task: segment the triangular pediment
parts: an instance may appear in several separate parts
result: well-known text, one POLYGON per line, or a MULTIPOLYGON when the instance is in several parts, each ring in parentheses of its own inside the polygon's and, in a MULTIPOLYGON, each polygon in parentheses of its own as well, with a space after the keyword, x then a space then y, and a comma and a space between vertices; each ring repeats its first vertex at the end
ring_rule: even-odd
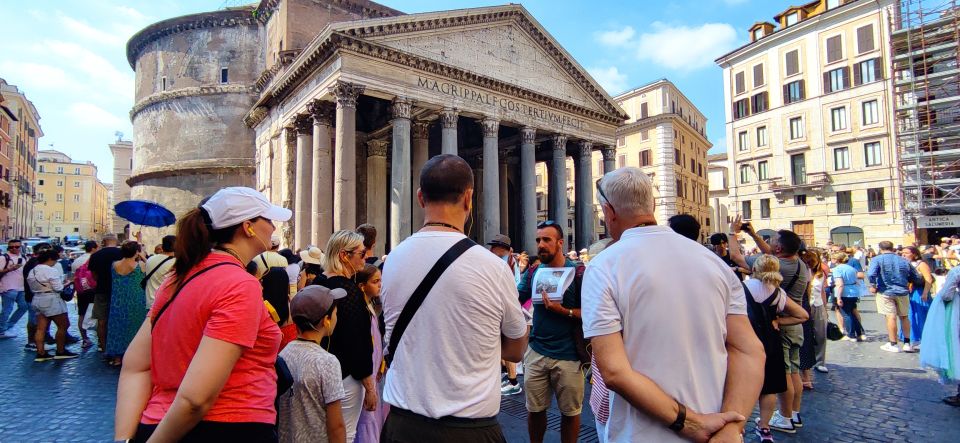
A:
POLYGON ((518 4, 498 7, 448 11, 353 22, 334 25, 333 32, 340 32, 400 51, 477 74, 614 117, 627 118, 609 96, 571 56, 518 4))

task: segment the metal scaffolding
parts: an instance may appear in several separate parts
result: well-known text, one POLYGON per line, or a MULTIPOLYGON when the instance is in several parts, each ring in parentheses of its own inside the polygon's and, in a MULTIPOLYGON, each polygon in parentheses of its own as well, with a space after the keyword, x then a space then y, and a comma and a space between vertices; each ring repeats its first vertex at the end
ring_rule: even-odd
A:
POLYGON ((960 214, 960 52, 957 47, 960 40, 960 0, 901 0, 897 2, 891 26, 892 69, 894 76, 894 106, 899 175, 902 181, 902 209, 907 229, 911 229, 917 217, 931 215, 960 214))

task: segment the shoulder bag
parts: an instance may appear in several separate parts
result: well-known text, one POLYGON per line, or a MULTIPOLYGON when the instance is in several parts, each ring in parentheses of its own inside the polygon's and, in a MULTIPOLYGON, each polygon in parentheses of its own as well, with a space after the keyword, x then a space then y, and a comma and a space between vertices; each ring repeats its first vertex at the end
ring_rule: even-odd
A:
POLYGON ((388 367, 390 366, 396 353, 403 334, 419 308, 442 274, 446 271, 448 267, 470 248, 477 244, 468 238, 464 238, 447 250, 428 272, 424 278, 414 291, 403 308, 392 332, 387 354, 384 358, 388 367))
POLYGON ((147 283, 158 270, 163 267, 163 265, 174 258, 172 255, 163 260, 143 278, 140 283, 141 288, 145 290, 147 285, 147 283))

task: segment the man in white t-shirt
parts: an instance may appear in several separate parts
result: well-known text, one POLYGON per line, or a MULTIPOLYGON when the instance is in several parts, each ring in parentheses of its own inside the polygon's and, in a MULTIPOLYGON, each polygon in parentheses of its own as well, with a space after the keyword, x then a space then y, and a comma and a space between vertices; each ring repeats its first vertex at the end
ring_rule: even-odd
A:
MULTIPOLYGON (((518 301, 514 279, 502 260, 476 244, 467 244, 467 248, 439 277, 403 331, 386 377, 383 398, 392 407, 381 434, 381 442, 452 441, 463 443, 478 441, 505 441, 497 419, 500 407, 500 359, 519 363, 527 343, 527 327, 518 301)), ((465 238, 463 233, 465 221, 471 210, 474 178, 471 168, 461 157, 441 154, 429 160, 422 168, 417 198, 424 211, 425 227, 393 248, 383 271, 381 296, 386 327, 385 343, 391 343, 402 312, 415 290, 442 256, 465 238)))
POLYGON ((175 235, 168 235, 162 238, 161 248, 162 252, 154 255, 147 259, 145 267, 146 276, 150 277, 146 279, 145 286, 146 303, 148 308, 152 306, 155 300, 155 295, 157 291, 169 272, 173 268, 175 261, 174 255, 175 235))
POLYGON ((664 227, 656 226, 652 181, 639 168, 622 168, 606 174, 597 186, 605 223, 615 242, 588 264, 582 288, 582 313, 584 333, 590 340, 603 380, 611 392, 606 442, 679 442, 689 440, 705 441, 712 436, 720 441, 740 441, 745 418, 750 415, 759 395, 763 377, 764 351, 746 316, 746 302, 741 283, 720 258, 710 251, 664 227))

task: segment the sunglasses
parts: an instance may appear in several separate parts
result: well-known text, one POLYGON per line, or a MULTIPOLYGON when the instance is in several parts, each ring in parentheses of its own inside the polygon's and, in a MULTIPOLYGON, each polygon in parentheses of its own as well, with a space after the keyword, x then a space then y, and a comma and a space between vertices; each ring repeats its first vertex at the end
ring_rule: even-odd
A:
POLYGON ((549 227, 560 227, 560 225, 556 222, 552 220, 548 220, 540 222, 537 225, 537 229, 543 229, 549 227))
POLYGON ((596 181, 596 188, 600 197, 604 200, 600 203, 605 203, 613 209, 613 207, 609 200, 606 196, 601 185, 601 182, 602 178, 596 181))

